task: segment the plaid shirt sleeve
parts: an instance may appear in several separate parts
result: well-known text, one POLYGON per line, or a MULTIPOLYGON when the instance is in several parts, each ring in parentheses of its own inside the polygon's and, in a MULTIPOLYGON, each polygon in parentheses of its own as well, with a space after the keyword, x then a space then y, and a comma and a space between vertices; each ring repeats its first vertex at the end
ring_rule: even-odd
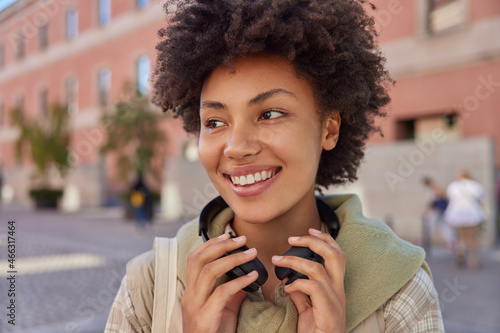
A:
POLYGON ((108 319, 104 333, 147 333, 142 329, 138 319, 135 314, 134 308, 128 290, 126 278, 125 276, 122 280, 121 286, 113 303, 108 319))
POLYGON ((386 325, 385 332, 400 332, 417 333, 444 332, 442 317, 439 305, 438 296, 431 279, 423 269, 420 269, 408 283, 384 305, 383 312, 386 325))

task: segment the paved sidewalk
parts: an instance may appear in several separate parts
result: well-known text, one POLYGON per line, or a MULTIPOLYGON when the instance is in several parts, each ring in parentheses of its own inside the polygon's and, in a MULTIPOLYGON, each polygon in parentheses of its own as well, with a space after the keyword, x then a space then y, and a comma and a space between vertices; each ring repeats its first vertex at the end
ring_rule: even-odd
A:
POLYGON ((7 324, 6 308, 10 298, 7 296, 8 282, 5 277, 6 267, 0 267, 0 294, 0 314, 0 332, 47 333, 92 333, 103 332, 108 313, 125 271, 125 265, 131 258, 151 248, 155 236, 173 236, 182 223, 149 225, 143 229, 139 228, 132 222, 121 219, 121 209, 104 209, 68 214, 47 211, 37 212, 25 209, 13 208, 0 210, 0 262, 7 258, 7 221, 12 220, 16 221, 16 258, 18 265, 16 279, 16 326, 7 324), (79 260, 69 264, 82 266, 70 268, 65 258, 75 258, 75 253, 79 260), (38 259, 27 262, 26 258, 38 259))
MULTIPOLYGON (((0 266, 0 297, 0 333, 96 333, 103 332, 108 313, 129 259, 151 248, 155 236, 173 236, 182 223, 150 225, 144 229, 122 219, 120 209, 101 209, 70 214, 43 211, 39 212, 12 207, 0 211, 0 262, 7 258, 7 220, 16 220, 16 257, 19 262, 18 273, 16 277, 16 326, 7 324, 6 308, 9 301, 7 296, 8 282, 5 276, 6 268, 0 266), (73 258, 76 253, 81 267, 69 267, 67 258, 73 258), (37 258, 28 262, 25 258, 37 258)), ((443 249, 433 249, 427 258, 433 272, 435 285, 438 292, 447 331, 453 333, 485 333, 500 332, 500 248, 481 251, 482 268, 477 272, 456 268, 451 253, 443 249)))
POLYGON ((455 264, 453 255, 450 251, 440 248, 431 249, 427 259, 433 274, 433 279, 438 293, 446 331, 450 333, 500 333, 500 246, 492 249, 482 249, 480 253, 481 267, 476 273, 465 268, 458 268, 455 264))

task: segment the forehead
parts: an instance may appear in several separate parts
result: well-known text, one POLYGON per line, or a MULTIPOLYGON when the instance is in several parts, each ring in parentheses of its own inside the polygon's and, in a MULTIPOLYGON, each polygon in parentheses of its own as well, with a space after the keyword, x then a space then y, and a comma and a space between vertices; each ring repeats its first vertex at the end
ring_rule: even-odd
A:
POLYGON ((275 55, 254 55, 235 59, 232 66, 220 65, 213 70, 204 81, 200 97, 202 101, 209 99, 232 99, 236 98, 249 99, 265 91, 276 89, 283 89, 303 98, 313 98, 313 92, 311 84, 304 78, 299 77, 292 63, 282 57, 275 55))

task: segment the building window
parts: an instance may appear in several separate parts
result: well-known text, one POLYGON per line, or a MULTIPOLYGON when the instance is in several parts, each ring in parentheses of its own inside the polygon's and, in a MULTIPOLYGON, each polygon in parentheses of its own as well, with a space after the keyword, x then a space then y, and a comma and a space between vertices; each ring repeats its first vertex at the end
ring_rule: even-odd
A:
POLYGON ((99 83, 98 82, 99 92, 99 105, 102 106, 107 106, 109 103, 109 95, 111 87, 111 72, 108 68, 104 68, 99 71, 98 79, 99 83))
POLYGON ((98 8, 99 24, 102 26, 108 24, 111 18, 111 0, 98 0, 98 8))
POLYGON ((5 49, 3 44, 0 44, 0 69, 4 67, 5 65, 5 49))
POLYGON ((405 120, 397 121, 396 126, 396 139, 399 140, 411 140, 415 139, 415 120, 411 119, 412 120, 405 120))
POLYGON ((42 119, 47 119, 48 113, 48 90, 46 87, 42 87, 39 91, 39 118, 42 119))
POLYGON ((149 4, 149 0, 136 0, 137 9, 138 8, 142 9, 148 6, 149 4))
POLYGON ((147 95, 149 92, 150 86, 151 64, 150 58, 146 55, 142 55, 138 60, 137 65, 137 84, 138 90, 141 95, 147 95))
POLYGON ((66 32, 66 36, 68 40, 73 40, 77 38, 78 36, 79 29, 78 24, 79 26, 78 15, 78 10, 76 9, 69 9, 67 13, 66 32))
POLYGON ((466 2, 463 0, 428 0, 428 15, 427 22, 429 33, 437 33, 458 27, 465 23, 466 17, 466 2))
POLYGON ((21 118, 22 116, 23 118, 24 110, 24 106, 25 102, 24 95, 22 94, 18 94, 15 101, 15 109, 19 110, 21 118))
POLYGON ((45 50, 48 46, 48 23, 45 24, 39 28, 39 46, 40 50, 45 50))
POLYGON ((17 43, 16 55, 16 59, 20 60, 24 58, 25 54, 25 39, 22 33, 19 33, 17 38, 16 45, 17 43))
POLYGON ((67 79, 66 84, 66 100, 67 110, 70 115, 75 115, 78 111, 78 79, 74 77, 71 77, 67 79))
POLYGON ((462 137, 462 128, 463 126, 461 121, 457 114, 453 112, 447 112, 445 113, 437 112, 433 115, 428 115, 419 117, 414 119, 403 120, 396 122, 396 136, 397 140, 421 140, 432 139, 437 130, 447 139, 458 139, 462 137))

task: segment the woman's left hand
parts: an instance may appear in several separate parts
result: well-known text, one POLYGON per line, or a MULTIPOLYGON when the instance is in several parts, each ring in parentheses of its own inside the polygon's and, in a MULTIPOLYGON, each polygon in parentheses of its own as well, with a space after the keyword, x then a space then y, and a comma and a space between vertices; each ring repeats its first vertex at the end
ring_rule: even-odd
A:
POLYGON ((344 281, 346 257, 334 239, 330 235, 314 229, 309 229, 309 236, 297 237, 290 237, 289 242, 292 246, 307 247, 325 259, 323 264, 294 256, 273 256, 273 263, 278 266, 288 267, 308 276, 309 279, 298 279, 289 285, 285 287, 285 291, 289 294, 297 309, 299 315, 298 328, 298 333, 311 332, 345 332, 345 307, 346 301, 344 287, 344 281))

